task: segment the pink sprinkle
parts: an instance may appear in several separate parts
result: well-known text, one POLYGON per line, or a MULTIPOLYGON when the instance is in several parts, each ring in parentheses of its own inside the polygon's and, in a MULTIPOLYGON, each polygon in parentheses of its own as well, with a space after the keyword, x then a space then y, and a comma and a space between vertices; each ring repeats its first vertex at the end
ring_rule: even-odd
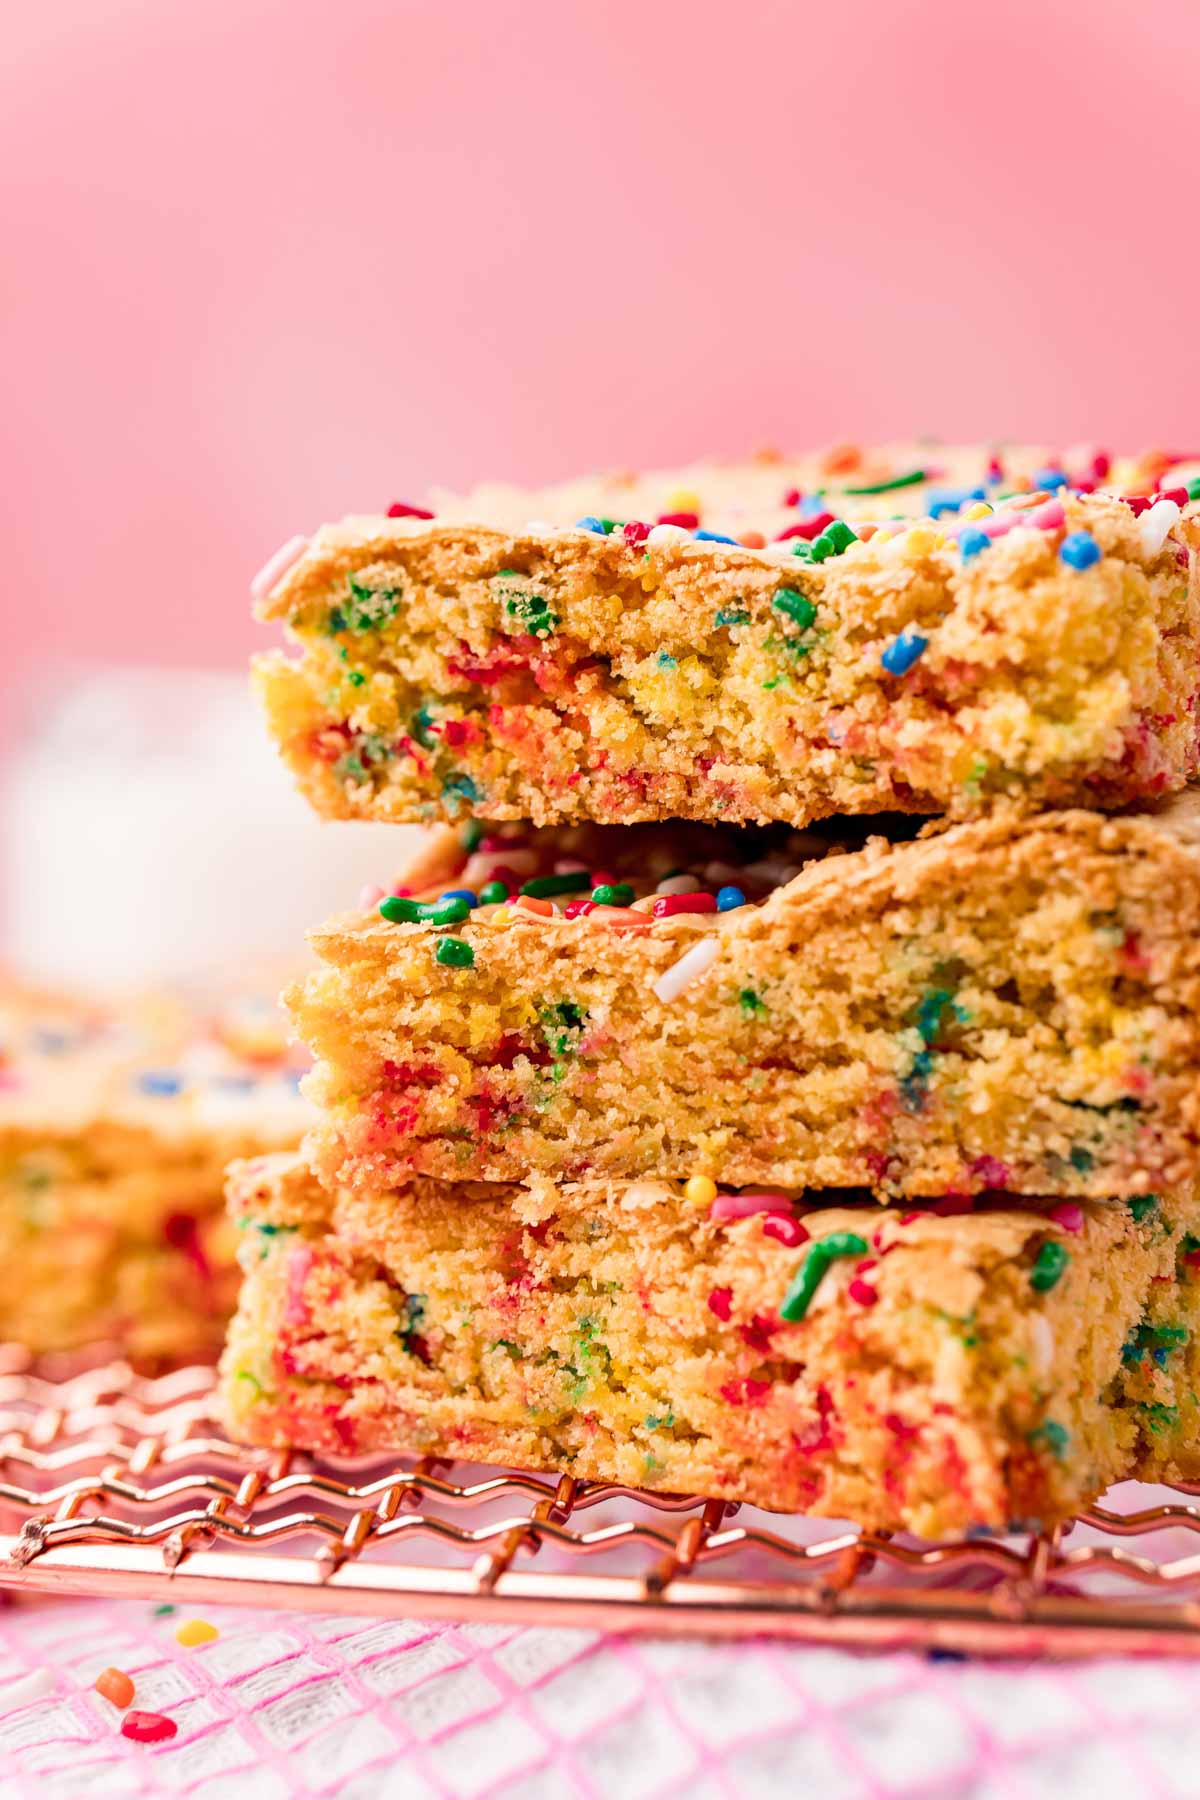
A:
POLYGON ((1082 1207, 1077 1202, 1062 1202, 1051 1210, 1051 1218, 1065 1230, 1072 1233, 1077 1233, 1083 1229, 1084 1215, 1082 1207))
POLYGON ((1056 499, 1047 501, 1027 512, 1024 521, 1031 526, 1044 530, 1056 530, 1065 524, 1065 514, 1062 502, 1056 499))
POLYGON ((397 884, 392 886, 391 893, 394 898, 413 898, 412 888, 402 884, 397 884))
POLYGON ((1010 510, 998 512, 974 522, 988 537, 993 539, 1006 535, 1017 523, 1018 514, 1010 510))
POLYGON ((792 1210, 792 1200, 783 1194, 759 1192, 760 1193, 719 1194, 710 1206, 709 1217, 716 1222, 742 1218, 761 1213, 777 1213, 790 1214, 792 1210))
POLYGON ((430 520, 434 518, 434 512, 404 503, 393 503, 387 509, 387 518, 412 518, 420 520, 430 520))
POLYGON ((309 1320, 309 1310, 304 1297, 305 1283, 315 1260, 313 1250, 308 1246, 297 1246, 289 1257, 287 1273, 287 1297, 283 1321, 289 1325, 304 1326, 309 1320))
POLYGON ((306 537, 298 535, 288 540, 263 566, 253 578, 250 585, 251 596, 255 603, 266 599, 280 580, 301 558, 309 548, 309 541, 306 537))
POLYGON ((713 1288, 709 1295, 707 1302, 710 1311, 724 1322, 728 1322, 731 1316, 732 1296, 732 1291, 729 1287, 713 1288))
POLYGON ((784 1217, 773 1213, 764 1219, 762 1229, 763 1235, 779 1242, 787 1247, 792 1248, 807 1240, 810 1235, 800 1221, 790 1217, 784 1217))
POLYGON ((363 910, 373 909, 385 896, 385 889, 375 884, 367 884, 361 889, 358 899, 359 908, 363 910))
POLYGON ((879 1297, 875 1288, 863 1279, 857 1277, 849 1283, 848 1294, 850 1298, 865 1307, 870 1307, 877 1303, 879 1297))

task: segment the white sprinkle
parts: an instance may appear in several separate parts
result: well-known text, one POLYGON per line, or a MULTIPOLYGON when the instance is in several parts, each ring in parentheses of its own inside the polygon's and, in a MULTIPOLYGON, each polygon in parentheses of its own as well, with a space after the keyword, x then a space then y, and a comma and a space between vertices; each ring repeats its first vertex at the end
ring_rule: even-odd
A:
POLYGON ((296 535, 283 544, 254 577, 250 585, 251 598, 256 602, 266 599, 280 580, 300 559, 309 547, 308 537, 296 535))
POLYGON ((1043 1313, 1032 1313, 1030 1317, 1030 1325, 1037 1370, 1039 1374, 1046 1374, 1053 1368, 1055 1351, 1054 1331, 1043 1313))
POLYGON ((665 1004, 672 1003, 690 983, 704 974, 716 959, 720 948, 716 937, 705 939, 693 946, 653 984, 652 991, 659 1000, 665 1004))
POLYGON ((692 541, 692 532, 683 527, 670 524, 661 524, 653 527, 648 534, 646 541, 649 546, 658 546, 692 541))
POLYGON ((1139 523, 1141 546, 1144 556, 1154 556, 1160 552, 1168 534, 1181 516, 1181 509, 1175 501, 1168 499, 1159 499, 1142 516, 1139 523))
POLYGON ((0 1689, 0 1717, 32 1704, 54 1692, 56 1688, 56 1680, 51 1670, 42 1668, 0 1689))
POLYGON ((700 892, 702 884, 695 876, 688 874, 681 874, 664 879, 657 884, 655 891, 657 895, 674 895, 700 892))

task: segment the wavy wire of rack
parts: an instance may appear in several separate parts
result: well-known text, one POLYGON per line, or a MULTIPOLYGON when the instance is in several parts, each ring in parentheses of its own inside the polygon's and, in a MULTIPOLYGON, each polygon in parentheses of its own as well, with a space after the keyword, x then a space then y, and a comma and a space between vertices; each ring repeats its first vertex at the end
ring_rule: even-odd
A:
POLYGON ((199 1367, 146 1379, 118 1360, 94 1367, 35 1365, 19 1350, 0 1348, 0 1594, 123 1595, 278 1606, 346 1614, 511 1619, 635 1631, 738 1635, 768 1632, 845 1647, 1020 1655, 1131 1652, 1200 1655, 1200 1509, 1190 1501, 1200 1484, 1171 1490, 1127 1484, 1072 1525, 1043 1535, 979 1536, 931 1544, 684 1497, 404 1458, 320 1462, 299 1453, 250 1451, 229 1442, 212 1422, 213 1370, 199 1367))

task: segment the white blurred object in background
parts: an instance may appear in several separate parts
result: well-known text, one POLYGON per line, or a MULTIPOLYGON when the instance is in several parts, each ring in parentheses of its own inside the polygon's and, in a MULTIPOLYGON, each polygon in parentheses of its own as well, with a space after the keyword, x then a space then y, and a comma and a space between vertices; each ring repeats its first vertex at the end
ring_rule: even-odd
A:
POLYGON ((2 770, 2 807, 4 962, 14 973, 39 982, 109 991, 149 982, 218 979, 303 959, 305 929, 354 904, 362 884, 393 879, 422 835, 420 828, 319 822, 296 792, 272 749, 243 677, 212 672, 117 668, 81 673, 18 741, 2 770))

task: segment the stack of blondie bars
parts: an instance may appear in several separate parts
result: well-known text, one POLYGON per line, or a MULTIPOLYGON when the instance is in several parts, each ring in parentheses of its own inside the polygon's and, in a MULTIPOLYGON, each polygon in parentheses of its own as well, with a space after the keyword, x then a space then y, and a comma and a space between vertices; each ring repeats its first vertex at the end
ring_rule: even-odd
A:
POLYGON ((844 446, 809 458, 593 481, 529 496, 501 488, 346 522, 285 546, 256 584, 263 614, 284 620, 301 653, 262 658, 258 681, 281 753, 322 815, 438 823, 417 866, 314 934, 320 966, 285 997, 315 1066, 307 1085, 318 1115, 301 1153, 236 1164, 230 1184, 246 1279, 224 1360, 223 1404, 244 1440, 353 1454, 388 1447, 836 1516, 925 1534, 1065 1518, 1121 1476, 1200 1474, 1200 818, 1191 810, 1200 692, 1200 464, 1177 457, 844 446))

